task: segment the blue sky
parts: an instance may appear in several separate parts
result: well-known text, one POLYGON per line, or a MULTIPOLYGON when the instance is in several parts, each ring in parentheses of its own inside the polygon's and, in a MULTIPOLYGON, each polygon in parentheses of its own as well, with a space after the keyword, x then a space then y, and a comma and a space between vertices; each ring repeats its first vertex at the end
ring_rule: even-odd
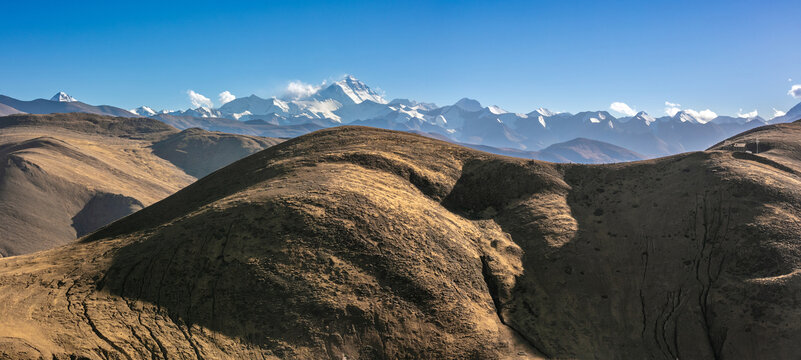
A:
POLYGON ((225 90, 237 95, 280 95, 291 80, 315 84, 348 73, 385 92, 388 98, 408 98, 448 105, 466 96, 516 112, 527 112, 541 106, 557 111, 608 110, 612 102, 623 102, 635 109, 663 116, 666 100, 696 110, 710 109, 720 115, 757 110, 761 116, 771 117, 774 109, 786 110, 801 100, 787 94, 793 84, 801 84, 801 1, 677 1, 523 1, 519 2, 433 1, 416 2, 298 1, 264 2, 209 1, 67 2, 3 1, 4 21, 0 22, 0 93, 22 99, 45 98, 62 89, 84 102, 133 108, 145 104, 157 109, 187 108, 189 88, 217 101, 217 94, 225 90))

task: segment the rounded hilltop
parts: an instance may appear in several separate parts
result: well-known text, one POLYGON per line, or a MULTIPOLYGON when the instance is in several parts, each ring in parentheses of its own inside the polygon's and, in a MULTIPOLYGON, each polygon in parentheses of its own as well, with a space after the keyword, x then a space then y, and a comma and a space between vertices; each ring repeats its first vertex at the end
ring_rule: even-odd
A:
POLYGON ((0 260, 1 310, 0 347, 35 357, 101 356, 169 358, 223 358, 227 357, 310 358, 787 358, 798 352, 799 317, 799 226, 793 219, 801 215, 793 205, 801 199, 796 165, 777 140, 770 151, 745 158, 732 151, 715 149, 632 163, 604 165, 558 164, 493 155, 412 134, 360 127, 336 127, 289 140, 233 163, 174 194, 71 245, 49 251, 0 260))

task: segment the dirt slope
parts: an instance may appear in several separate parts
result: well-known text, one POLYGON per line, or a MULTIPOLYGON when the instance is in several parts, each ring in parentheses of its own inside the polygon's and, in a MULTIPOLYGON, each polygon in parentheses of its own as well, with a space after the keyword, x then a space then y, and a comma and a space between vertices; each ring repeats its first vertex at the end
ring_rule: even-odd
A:
POLYGON ((185 134, 153 119, 132 119, 73 113, 46 115, 14 115, 0 118, 0 239, 0 256, 23 254, 64 244, 122 217, 164 198, 212 171, 244 156, 270 146, 276 140, 198 131, 191 136, 194 146, 181 141, 185 134), (182 162, 175 154, 204 159, 202 164, 182 162))
POLYGON ((45 252, 0 260, 0 349, 11 357, 164 358, 297 358, 309 359, 438 358, 591 358, 718 359, 793 358, 801 349, 801 290, 799 258, 801 182, 795 162, 781 168, 725 151, 707 151, 632 163, 596 166, 556 164, 491 155, 411 134, 366 128, 338 127, 290 140, 237 162, 76 243, 45 252))
POLYGON ((169 136, 162 140, 155 143, 151 146, 155 155, 168 160, 193 176, 200 178, 220 168, 244 157, 284 141, 279 139, 248 136, 208 131, 197 128, 191 128, 169 136))

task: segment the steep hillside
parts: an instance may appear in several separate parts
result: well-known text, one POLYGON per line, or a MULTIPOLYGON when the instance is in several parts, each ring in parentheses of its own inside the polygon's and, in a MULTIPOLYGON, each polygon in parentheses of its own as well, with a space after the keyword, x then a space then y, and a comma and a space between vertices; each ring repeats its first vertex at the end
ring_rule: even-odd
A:
POLYGON ((593 166, 549 163, 492 155, 411 134, 366 128, 340 127, 293 139, 246 158, 200 180, 168 198, 119 221, 76 243, 45 252, 0 260, 0 350, 16 358, 298 358, 302 359, 447 358, 564 358, 743 359, 792 358, 801 350, 800 213, 801 182, 795 162, 770 164, 718 149, 632 163, 593 166))
POLYGON ((165 197, 222 166, 274 144, 277 140, 197 131, 187 135, 154 119, 132 118, 117 118, 95 115, 72 113, 44 115, 14 115, 0 118, 0 236, 0 256, 23 254, 64 244, 165 197), (201 163, 186 159, 202 159, 201 163))

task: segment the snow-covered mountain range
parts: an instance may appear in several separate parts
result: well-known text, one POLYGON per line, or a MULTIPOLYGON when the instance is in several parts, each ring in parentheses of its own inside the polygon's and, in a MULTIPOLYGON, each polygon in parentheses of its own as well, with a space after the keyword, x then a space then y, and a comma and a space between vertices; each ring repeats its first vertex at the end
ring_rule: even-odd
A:
MULTIPOLYGON (((39 113, 66 112, 84 112, 120 116, 138 116, 155 118, 181 129, 193 127, 251 135, 274 136, 294 136, 321 128, 346 124, 370 126, 419 133, 459 143, 482 146, 520 153, 533 154, 555 144, 565 143, 580 138, 584 141, 598 141, 625 148, 646 157, 653 157, 704 149, 730 136, 767 123, 787 122, 801 119, 801 103, 787 111, 785 115, 769 120, 756 116, 739 115, 700 118, 698 113, 678 110, 671 116, 654 117, 644 112, 618 118, 606 111, 587 111, 574 114, 553 112, 541 107, 526 114, 509 112, 497 106, 485 106, 473 99, 464 98, 451 105, 442 106, 406 99, 386 100, 383 95, 352 76, 347 76, 341 80, 298 95, 264 98, 254 95, 232 99, 216 109, 205 106, 180 111, 156 110, 145 105, 128 111, 111 106, 94 106, 83 103, 61 91, 49 100, 23 101, 0 95, 0 116, 16 112, 39 113)), ((612 149, 608 146, 594 146, 593 149, 612 149)))
MULTIPOLYGON (((325 127, 346 124, 371 126, 397 130, 414 131, 447 138, 456 142, 527 151, 537 151, 554 144, 580 138, 589 139, 611 143, 651 157, 704 149, 729 136, 769 122, 759 116, 747 117, 719 116, 710 120, 701 118, 689 111, 678 111, 672 116, 654 117, 644 112, 628 117, 616 117, 606 111, 591 111, 574 114, 554 112, 541 108, 525 114, 509 112, 497 106, 484 106, 475 100, 464 98, 452 105, 441 106, 405 99, 386 100, 382 95, 354 77, 348 76, 343 79, 301 97, 274 97, 266 99, 253 95, 234 99, 217 108, 202 107, 174 112, 157 112, 145 106, 131 111, 139 115, 167 119, 170 115, 185 118, 216 118, 248 122, 255 121, 279 126, 309 124, 325 127)), ((801 115, 801 109, 795 112, 791 110, 783 117, 770 122, 797 120, 801 115)))

